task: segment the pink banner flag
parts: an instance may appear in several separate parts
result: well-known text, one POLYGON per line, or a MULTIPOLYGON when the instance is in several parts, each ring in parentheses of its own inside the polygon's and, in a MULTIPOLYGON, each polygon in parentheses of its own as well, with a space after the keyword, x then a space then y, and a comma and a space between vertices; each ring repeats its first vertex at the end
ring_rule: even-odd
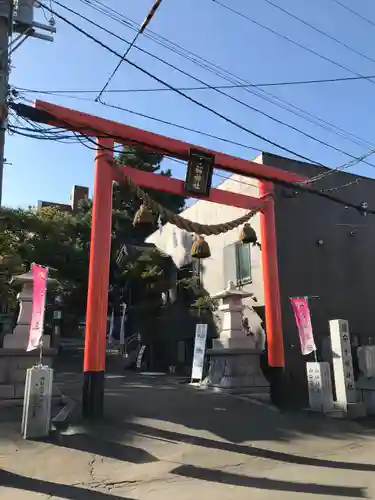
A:
POLYGON ((311 319, 308 303, 307 297, 293 297, 290 298, 299 334, 301 349, 303 355, 307 355, 311 353, 316 350, 313 334, 311 319))
POLYGON ((41 342, 43 334, 46 299, 48 272, 48 268, 36 264, 32 264, 33 286, 32 314, 28 346, 26 350, 31 351, 36 349, 41 346, 41 342))

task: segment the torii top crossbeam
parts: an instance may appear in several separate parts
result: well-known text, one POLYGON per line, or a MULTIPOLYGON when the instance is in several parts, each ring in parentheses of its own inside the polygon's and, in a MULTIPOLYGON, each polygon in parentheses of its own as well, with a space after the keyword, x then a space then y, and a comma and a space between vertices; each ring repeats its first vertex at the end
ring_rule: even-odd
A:
POLYGON ((50 117, 44 114, 45 123, 58 127, 76 131, 88 136, 95 137, 101 134, 114 139, 115 142, 122 144, 139 144, 149 149, 178 158, 188 159, 190 149, 199 149, 215 155, 215 168, 240 174, 259 176, 282 181, 293 182, 304 181, 305 177, 273 167, 210 150, 181 141, 106 119, 52 104, 43 101, 35 100, 34 107, 37 111, 50 113, 50 117))

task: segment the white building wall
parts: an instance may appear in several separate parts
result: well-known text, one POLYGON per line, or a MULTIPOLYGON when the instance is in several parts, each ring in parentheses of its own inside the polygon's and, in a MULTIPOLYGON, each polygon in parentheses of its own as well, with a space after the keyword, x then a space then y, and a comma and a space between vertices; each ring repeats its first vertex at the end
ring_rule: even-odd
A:
MULTIPOLYGON (((220 235, 205 237, 210 247, 212 257, 202 260, 203 274, 202 279, 203 285, 209 294, 217 293, 227 286, 224 267, 232 266, 235 271, 235 261, 224 263, 224 248, 228 245, 239 241, 240 227, 220 235)), ((190 252, 192 240, 192 236, 168 223, 161 230, 151 234, 147 241, 154 244, 163 251, 172 256, 175 264, 179 267, 191 261, 190 252)), ((217 204, 201 200, 188 208, 180 215, 190 220, 204 224, 217 224, 233 220, 245 214, 247 210, 234 207, 217 204)), ((257 299, 257 305, 264 305, 264 297, 261 258, 261 250, 257 247, 251 247, 252 282, 242 288, 253 292, 257 299)), ((236 175, 232 175, 229 179, 220 184, 217 188, 254 197, 259 197, 258 180, 236 175)), ((250 307, 255 304, 250 298, 247 302, 248 308, 245 313, 254 332, 259 334, 260 320, 258 316, 250 307)), ((257 213, 250 221, 258 236, 260 243, 260 217, 257 213)), ((254 160, 261 162, 261 156, 254 160)))

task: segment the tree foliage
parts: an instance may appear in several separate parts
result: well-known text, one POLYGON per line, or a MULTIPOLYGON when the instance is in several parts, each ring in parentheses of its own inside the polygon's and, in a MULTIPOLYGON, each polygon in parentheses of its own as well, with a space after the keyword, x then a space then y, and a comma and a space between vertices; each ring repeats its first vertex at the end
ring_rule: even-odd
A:
POLYGON ((48 207, 40 209, 1 209, 1 216, 4 227, 0 234, 0 254, 3 260, 0 270, 3 278, 0 288, 0 294, 3 299, 14 296, 14 290, 7 285, 11 276, 27 271, 30 267, 31 263, 35 262, 49 267, 54 278, 58 280, 67 305, 73 311, 81 312, 85 305, 86 300, 88 268, 88 250, 90 231, 91 215, 89 207, 82 206, 75 214, 63 211, 56 207, 48 207))
MULTIPOLYGON (((136 213, 141 206, 142 202, 127 184, 115 184, 113 195, 113 209, 114 251, 123 243, 139 243, 143 241, 158 228, 157 215, 154 219, 153 223, 141 224, 134 227, 133 222, 136 213)), ((123 151, 116 159, 117 163, 152 173, 156 173, 163 176, 171 177, 171 170, 162 168, 163 155, 140 148, 124 147, 123 151)), ((153 199, 175 213, 181 212, 185 205, 185 198, 153 190, 146 190, 153 199)))
MULTIPOLYGON (((54 206, 38 209, 0 209, 0 219, 3 223, 3 229, 0 233, 0 300, 11 305, 15 304, 15 291, 7 284, 11 276, 29 270, 32 261, 49 267, 53 277, 59 281, 66 309, 79 320, 84 316, 87 293, 92 201, 88 201, 81 204, 75 213, 64 211, 54 206)), ((117 252, 123 244, 138 244, 144 242, 145 238, 157 229, 157 220, 150 224, 143 224, 133 227, 133 219, 142 202, 127 184, 115 184, 113 192, 113 208, 111 269, 115 268, 114 263, 117 252)), ((135 284, 150 304, 167 284, 167 268, 166 259, 158 252, 151 249, 129 260, 124 267, 111 275, 112 284, 119 290, 126 283, 135 284)), ((125 147, 123 151, 116 159, 118 163, 161 175, 170 176, 172 171, 162 169, 163 156, 153 152, 138 148, 125 147)), ((185 203, 185 199, 165 193, 148 191, 153 198, 175 213, 181 211, 185 203)))

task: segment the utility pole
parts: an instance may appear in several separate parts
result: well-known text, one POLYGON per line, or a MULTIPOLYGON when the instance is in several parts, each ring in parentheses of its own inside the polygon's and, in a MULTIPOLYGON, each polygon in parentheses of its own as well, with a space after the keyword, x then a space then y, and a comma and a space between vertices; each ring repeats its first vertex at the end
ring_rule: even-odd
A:
POLYGON ((9 82, 10 64, 10 56, 24 41, 30 37, 37 38, 48 41, 53 41, 53 37, 36 31, 38 29, 52 33, 57 32, 52 18, 48 26, 34 21, 34 10, 38 5, 37 0, 0 0, 0 207, 2 203, 3 177, 5 158, 5 139, 7 127, 8 111, 9 82), (12 41, 12 37, 13 33, 18 33, 18 36, 12 41))
POLYGON ((8 86, 9 70, 9 39, 12 33, 13 0, 0 0, 0 207, 2 203, 3 172, 5 159, 4 156, 5 140, 5 136, 7 125, 7 117, 8 113, 7 108, 8 86))

